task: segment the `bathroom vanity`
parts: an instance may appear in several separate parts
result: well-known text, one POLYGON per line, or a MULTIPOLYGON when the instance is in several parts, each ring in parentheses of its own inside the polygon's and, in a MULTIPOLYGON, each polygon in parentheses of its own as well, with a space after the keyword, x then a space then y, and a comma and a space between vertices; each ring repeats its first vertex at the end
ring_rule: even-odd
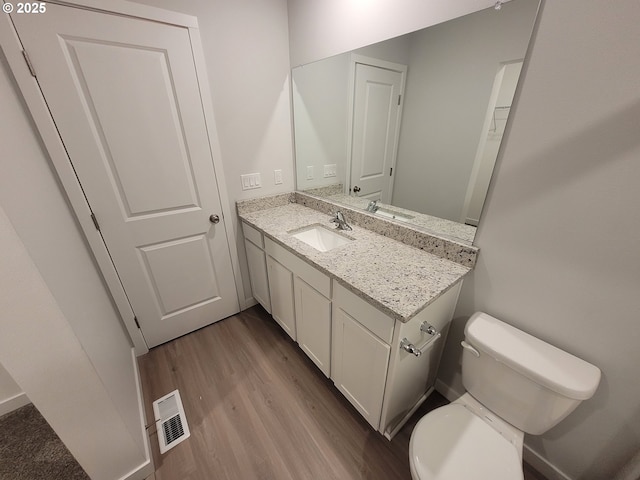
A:
MULTIPOLYGON (((237 203, 243 229, 252 289, 255 298, 371 425, 390 440, 432 391, 440 358, 463 278, 472 266, 459 264, 442 256, 451 255, 451 248, 438 247, 440 256, 390 237, 397 236, 393 224, 369 224, 373 229, 390 228, 385 236, 353 223, 351 217, 360 224, 367 223, 353 212, 344 213, 353 230, 336 231, 327 211, 334 207, 297 193, 237 203)), ((468 263, 469 256, 458 255, 468 263)))

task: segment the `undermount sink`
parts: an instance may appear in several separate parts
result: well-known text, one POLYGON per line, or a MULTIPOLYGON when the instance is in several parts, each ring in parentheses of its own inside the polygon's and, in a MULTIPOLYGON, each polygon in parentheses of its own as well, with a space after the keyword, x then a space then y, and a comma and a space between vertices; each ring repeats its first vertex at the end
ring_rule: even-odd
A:
POLYGON ((413 218, 413 216, 401 214, 401 213, 390 210, 389 210, 382 208, 378 208, 378 210, 374 213, 377 215, 384 217, 398 220, 405 221, 409 220, 413 218))
POLYGON ((292 234, 293 237, 301 241, 322 252, 326 252, 340 246, 345 245, 353 240, 321 225, 312 225, 292 234))

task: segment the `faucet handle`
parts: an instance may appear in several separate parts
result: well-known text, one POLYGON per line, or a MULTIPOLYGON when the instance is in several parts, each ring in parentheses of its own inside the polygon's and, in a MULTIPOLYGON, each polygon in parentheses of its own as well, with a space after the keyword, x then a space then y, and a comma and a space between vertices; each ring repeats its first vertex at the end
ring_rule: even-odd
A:
POLYGON ((345 218, 342 212, 341 211, 337 211, 331 221, 332 222, 337 224, 337 229, 342 230, 352 230, 351 226, 347 223, 345 218))

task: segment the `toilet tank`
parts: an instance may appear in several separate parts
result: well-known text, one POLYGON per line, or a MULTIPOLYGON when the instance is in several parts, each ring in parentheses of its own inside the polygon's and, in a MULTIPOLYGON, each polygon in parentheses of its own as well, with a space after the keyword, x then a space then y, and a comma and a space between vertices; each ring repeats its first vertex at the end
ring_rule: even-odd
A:
POLYGON ((466 324, 462 363, 463 383, 468 392, 490 410, 524 432, 537 435, 543 433, 557 424, 573 411, 580 403, 593 395, 599 383, 601 374, 598 368, 572 355, 482 312, 473 315, 466 324))

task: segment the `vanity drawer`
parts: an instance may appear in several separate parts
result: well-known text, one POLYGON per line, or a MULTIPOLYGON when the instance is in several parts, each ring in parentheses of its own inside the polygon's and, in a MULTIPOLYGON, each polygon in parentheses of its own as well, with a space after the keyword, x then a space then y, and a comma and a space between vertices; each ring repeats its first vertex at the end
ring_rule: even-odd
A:
POLYGON ((257 230, 246 223, 242 221, 242 226, 245 239, 249 240, 254 244, 262 249, 264 248, 263 237, 262 233, 257 230))
POLYGON ((331 298, 331 281, 329 277, 317 269, 284 248, 269 238, 265 238, 265 249, 268 255, 272 257, 295 274, 320 293, 327 298, 331 298))
POLYGON ((334 304, 343 310, 356 320, 363 326, 386 343, 391 344, 393 337, 395 322, 392 318, 386 315, 376 308, 335 281, 334 280, 333 291, 333 300, 334 304))

